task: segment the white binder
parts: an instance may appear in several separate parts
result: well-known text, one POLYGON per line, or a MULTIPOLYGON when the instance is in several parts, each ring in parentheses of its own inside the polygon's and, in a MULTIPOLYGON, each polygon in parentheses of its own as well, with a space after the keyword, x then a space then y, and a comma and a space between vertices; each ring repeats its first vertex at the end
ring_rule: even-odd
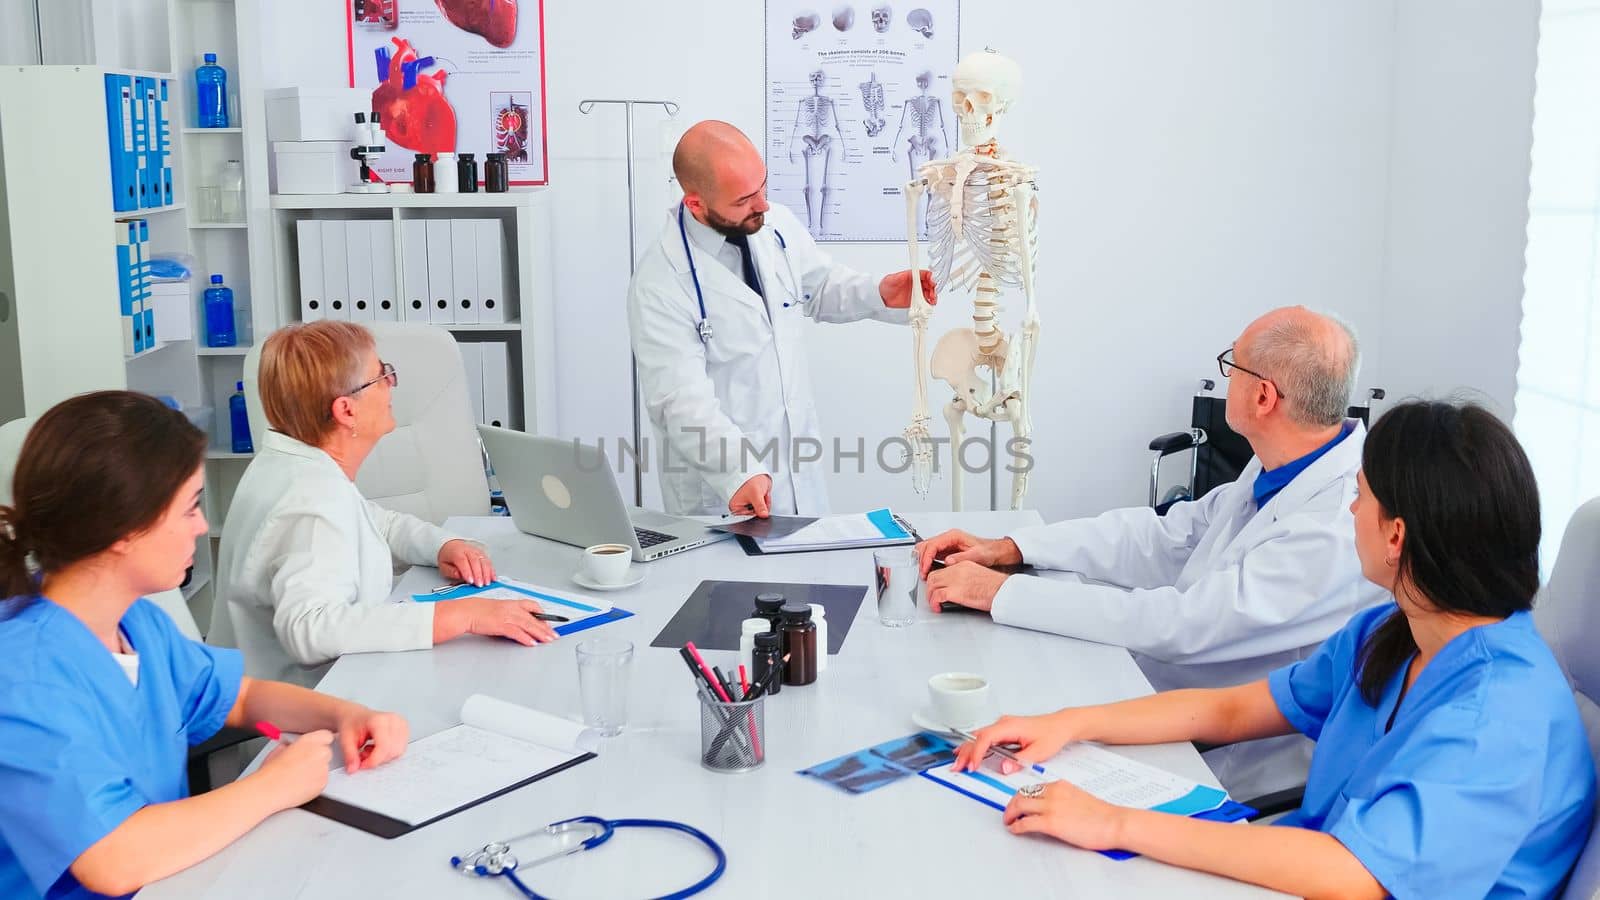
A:
POLYGON ((349 299, 348 254, 346 239, 346 221, 324 220, 322 224, 323 276, 325 303, 325 319, 350 320, 349 299))
POLYGON ((508 355, 508 345, 503 342, 488 342, 481 345, 482 355, 484 424, 507 428, 511 427, 510 390, 508 355))
POLYGON ((385 220, 371 223, 372 229, 371 252, 374 308, 372 317, 376 321, 397 321, 401 318, 400 311, 401 298, 397 290, 397 271, 395 263, 394 222, 385 220))
POLYGON ((404 220, 401 224, 402 248, 401 263, 402 281, 402 305, 400 317, 402 321, 412 321, 427 322, 431 321, 426 221, 420 220, 404 220))
POLYGON ((326 311, 322 258, 322 221, 305 219, 297 222, 297 232, 301 320, 307 322, 316 321, 325 317, 326 311))
POLYGON ((453 295, 455 322, 459 324, 475 324, 479 321, 477 260, 474 245, 476 238, 476 219, 456 219, 451 221, 453 295))
POLYGON ((373 286, 374 282, 372 252, 374 223, 367 221, 350 221, 345 223, 349 290, 349 311, 351 321, 368 322, 374 321, 374 309, 373 286))
POLYGON ((475 422, 485 423, 484 406, 483 371, 482 364, 483 356, 481 343, 469 342, 459 344, 465 372, 465 378, 469 396, 469 410, 475 422))
POLYGON ((500 221, 496 219, 476 219, 476 234, 475 247, 477 259, 476 266, 478 278, 479 321, 487 323, 498 323, 507 321, 507 291, 506 248, 500 221))
POLYGON ((428 220, 426 224, 429 295, 430 306, 429 319, 436 324, 453 324, 454 320, 452 299, 454 292, 452 268, 452 229, 450 220, 428 220))

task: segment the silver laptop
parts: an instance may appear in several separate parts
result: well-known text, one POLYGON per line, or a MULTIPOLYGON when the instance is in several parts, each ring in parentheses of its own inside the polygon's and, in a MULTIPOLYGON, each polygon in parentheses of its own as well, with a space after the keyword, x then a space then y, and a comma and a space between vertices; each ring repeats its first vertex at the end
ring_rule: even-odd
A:
POLYGON ((516 526, 525 533, 581 547, 604 543, 631 545, 635 561, 650 561, 732 537, 726 532, 714 531, 693 520, 625 505, 611 469, 612 460, 603 457, 596 448, 487 425, 477 426, 516 526))

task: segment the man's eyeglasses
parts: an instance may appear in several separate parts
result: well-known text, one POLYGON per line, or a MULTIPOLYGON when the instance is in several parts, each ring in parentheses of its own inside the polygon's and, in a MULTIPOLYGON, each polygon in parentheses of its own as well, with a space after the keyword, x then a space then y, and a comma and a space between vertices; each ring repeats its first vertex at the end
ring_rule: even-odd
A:
POLYGON ((381 381, 387 381, 391 388, 397 387, 398 381, 397 371, 392 364, 380 361, 380 374, 375 378, 359 386, 348 392, 347 396, 354 396, 369 387, 381 381))
POLYGON ((1287 399, 1287 396, 1272 379, 1236 364, 1231 357, 1234 351, 1234 347, 1230 347, 1216 356, 1221 375, 1225 378, 1231 377, 1234 370, 1240 371, 1257 378, 1273 386, 1280 399, 1287 399))

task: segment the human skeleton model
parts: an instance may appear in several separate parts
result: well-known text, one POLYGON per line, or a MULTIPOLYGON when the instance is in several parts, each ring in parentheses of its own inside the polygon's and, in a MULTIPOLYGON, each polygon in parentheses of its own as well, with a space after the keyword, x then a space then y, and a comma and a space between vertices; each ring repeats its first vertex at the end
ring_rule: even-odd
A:
POLYGON ((883 117, 884 109, 884 96, 882 84, 878 80, 875 72, 871 72, 869 81, 859 85, 862 96, 865 129, 868 137, 877 137, 886 122, 883 117))
POLYGON ((796 162, 795 151, 797 141, 802 142, 801 152, 805 161, 805 195, 807 211, 807 229, 816 239, 825 235, 832 189, 829 180, 830 164, 835 151, 842 159, 845 151, 842 133, 833 101, 821 94, 826 75, 820 68, 809 76, 815 93, 800 100, 788 147, 790 163, 796 162))
MULTIPOLYGON (((950 149, 940 99, 927 93, 933 76, 925 71, 917 76, 916 83, 922 93, 906 100, 902 106, 902 115, 895 138, 891 145, 891 161, 897 161, 902 137, 910 126, 911 134, 906 144, 910 179, 920 179, 923 167, 950 149)), ((916 216, 920 231, 926 224, 926 202, 916 216)))
MULTIPOLYGON (((907 223, 912 273, 911 323, 915 358, 915 403, 912 422, 903 434, 910 445, 914 489, 921 495, 929 490, 933 461, 926 386, 930 375, 948 384, 955 394, 944 410, 951 441, 952 510, 962 509, 961 446, 966 414, 993 421, 1009 421, 1018 444, 1025 449, 1031 438, 1030 383, 1040 324, 1035 303, 1034 274, 1037 238, 1036 169, 1010 159, 994 139, 999 121, 1020 95, 1021 72, 1014 62, 991 51, 970 55, 959 64, 954 74, 952 101, 958 119, 962 148, 954 157, 930 162, 907 187, 907 223), (952 330, 938 339, 930 360, 924 355, 925 335, 932 308, 920 294, 917 207, 924 191, 931 195, 927 218, 931 271, 943 297, 976 286, 972 327, 952 330), (1000 285, 1021 287, 1027 307, 1019 331, 1009 336, 996 325, 1000 285), (989 379, 978 370, 999 374, 998 389, 991 394, 989 379)), ((1013 476, 1011 508, 1020 509, 1028 486, 1028 464, 1018 464, 1013 476)))

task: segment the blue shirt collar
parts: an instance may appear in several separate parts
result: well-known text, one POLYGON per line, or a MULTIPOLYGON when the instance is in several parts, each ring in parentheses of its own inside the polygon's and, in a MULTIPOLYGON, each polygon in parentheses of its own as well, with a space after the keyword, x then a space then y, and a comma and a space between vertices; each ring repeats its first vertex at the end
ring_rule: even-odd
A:
POLYGON ((1303 456, 1272 470, 1263 469, 1257 476, 1253 484, 1253 494, 1258 510, 1271 500, 1299 474, 1339 443, 1354 430, 1354 420, 1345 420, 1338 435, 1328 442, 1303 456))

